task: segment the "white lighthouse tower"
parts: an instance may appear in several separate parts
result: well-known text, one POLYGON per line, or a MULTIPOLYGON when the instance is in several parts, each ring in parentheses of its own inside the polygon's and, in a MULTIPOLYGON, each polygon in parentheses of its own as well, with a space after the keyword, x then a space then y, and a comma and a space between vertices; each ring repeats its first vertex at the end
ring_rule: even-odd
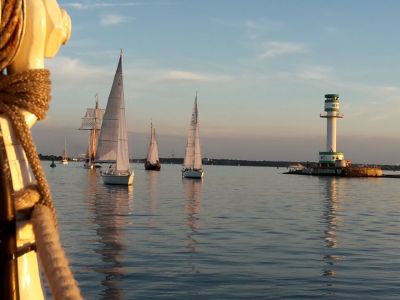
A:
POLYGON ((336 145, 336 126, 337 118, 343 118, 343 115, 339 111, 340 105, 339 98, 339 94, 325 94, 325 113, 320 115, 321 118, 327 118, 327 127, 326 148, 326 152, 319 152, 319 162, 322 166, 331 167, 337 166, 341 166, 345 164, 344 159, 344 154, 341 152, 337 152, 336 145))

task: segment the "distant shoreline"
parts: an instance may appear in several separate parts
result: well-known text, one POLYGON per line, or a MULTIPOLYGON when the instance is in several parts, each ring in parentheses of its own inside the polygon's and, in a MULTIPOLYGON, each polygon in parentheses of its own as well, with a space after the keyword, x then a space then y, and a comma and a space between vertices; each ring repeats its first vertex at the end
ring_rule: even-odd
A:
MULTIPOLYGON (((318 164, 315 162, 289 161, 269 161, 247 160, 225 159, 215 159, 203 158, 203 164, 206 165, 235 166, 244 166, 263 167, 286 168, 294 164, 311 165, 318 164)), ((384 170, 396 171, 400 171, 400 165, 392 165, 366 164, 352 164, 358 166, 375 166, 380 167, 384 170)), ((183 164, 183 158, 160 158, 160 164, 183 164)), ((40 154, 39 158, 44 161, 49 161, 54 160, 56 161, 61 160, 62 156, 48 155, 44 155, 40 154)), ((132 159, 129 161, 136 163, 144 163, 146 159, 132 159)), ((83 159, 79 159, 79 161, 83 161, 83 159)))

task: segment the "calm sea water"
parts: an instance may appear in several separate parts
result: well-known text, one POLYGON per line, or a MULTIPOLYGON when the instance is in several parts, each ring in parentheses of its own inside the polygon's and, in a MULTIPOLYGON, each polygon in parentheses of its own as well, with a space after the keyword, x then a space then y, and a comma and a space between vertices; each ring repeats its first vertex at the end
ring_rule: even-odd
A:
POLYGON ((80 164, 59 165, 53 170, 44 162, 56 203, 63 244, 85 299, 400 299, 400 180, 372 178, 359 179, 298 176, 280 174, 286 170, 269 168, 206 166, 204 181, 182 180, 179 165, 163 165, 161 172, 146 172, 142 165, 134 164, 135 176, 133 188, 106 186, 95 172, 83 169, 80 164))

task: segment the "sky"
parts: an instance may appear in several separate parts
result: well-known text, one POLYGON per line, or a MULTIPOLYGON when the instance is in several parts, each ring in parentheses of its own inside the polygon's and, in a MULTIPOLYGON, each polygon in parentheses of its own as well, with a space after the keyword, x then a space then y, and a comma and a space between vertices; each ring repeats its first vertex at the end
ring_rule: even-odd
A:
POLYGON ((123 49, 123 67, 127 124, 131 157, 144 158, 147 150, 151 118, 156 129, 161 157, 183 157, 194 98, 197 91, 203 157, 264 160, 318 161, 318 152, 326 149, 326 119, 318 118, 323 111, 325 93, 336 93, 340 95, 342 119, 338 120, 338 135, 337 150, 344 152, 345 158, 357 163, 400 163, 400 41, 398 37, 400 1, 338 0, 267 0, 157 0, 73 1, 63 0, 58 3, 67 10, 72 20, 72 33, 69 41, 54 58, 46 61, 46 66, 52 71, 53 97, 47 118, 32 129, 40 153, 61 154, 66 136, 70 155, 85 153, 87 132, 77 130, 87 107, 94 106, 95 93, 99 94, 100 106, 105 108, 121 49, 123 49))

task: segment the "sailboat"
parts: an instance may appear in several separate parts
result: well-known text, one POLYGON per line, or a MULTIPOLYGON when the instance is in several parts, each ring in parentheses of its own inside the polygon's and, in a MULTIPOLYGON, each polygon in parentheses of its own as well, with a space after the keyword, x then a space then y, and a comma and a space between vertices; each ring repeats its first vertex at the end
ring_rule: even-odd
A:
POLYGON ((159 160, 158 149, 158 147, 155 132, 155 127, 154 129, 152 122, 151 124, 151 134, 148 152, 146 161, 144 165, 146 170, 152 170, 159 171, 161 167, 159 160))
POLYGON ((134 174, 130 167, 129 160, 128 144, 125 113, 122 67, 122 50, 121 53, 104 115, 100 133, 96 157, 95 161, 101 163, 111 163, 107 169, 101 172, 104 184, 127 185, 132 185, 134 174))
POLYGON ((202 167, 202 162, 200 142, 199 129, 198 117, 197 98, 197 93, 196 93, 190 125, 187 143, 186 150, 182 172, 182 177, 188 178, 201 179, 204 175, 204 171, 202 167))
POLYGON ((61 163, 64 165, 67 165, 68 163, 67 149, 66 144, 66 137, 65 139, 64 149, 63 151, 61 163))
POLYGON ((94 162, 97 148, 97 142, 101 127, 103 117, 104 113, 104 109, 99 109, 98 98, 98 93, 94 96, 96 97, 95 108, 88 108, 85 115, 82 119, 82 124, 79 130, 89 130, 88 148, 87 151, 84 166, 84 168, 89 169, 97 168, 102 166, 99 164, 94 162))

